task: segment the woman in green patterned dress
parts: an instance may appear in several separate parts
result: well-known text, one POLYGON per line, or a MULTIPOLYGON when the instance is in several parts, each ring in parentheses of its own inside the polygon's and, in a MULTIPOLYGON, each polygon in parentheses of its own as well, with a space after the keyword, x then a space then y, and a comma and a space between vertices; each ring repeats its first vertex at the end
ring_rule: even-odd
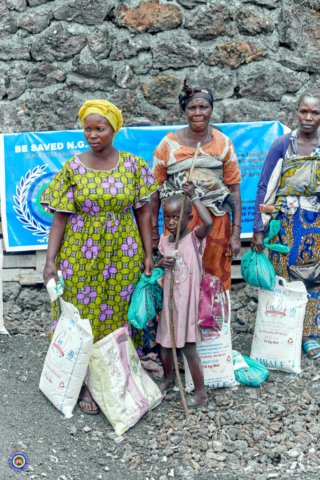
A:
MULTIPOLYGON (((90 320, 95 341, 102 339, 108 334, 127 323, 127 314, 129 299, 141 273, 142 264, 147 275, 151 275, 153 269, 151 220, 148 200, 151 193, 156 190, 156 183, 148 166, 143 159, 132 154, 115 149, 113 145, 113 137, 123 125, 121 111, 112 103, 99 99, 85 102, 78 112, 80 120, 84 127, 84 135, 90 149, 78 156, 69 159, 57 174, 43 194, 42 202, 54 215, 49 241, 47 256, 43 274, 45 284, 52 278, 58 279, 56 270, 61 269, 65 283, 63 298, 77 307, 81 316, 90 320)), ((87 388, 83 387, 80 396, 79 406, 86 413, 98 413, 98 409, 87 388)), ((61 313, 57 300, 53 305, 53 332, 61 313)), ((142 342, 140 332, 130 331, 137 350, 141 348, 142 342)))

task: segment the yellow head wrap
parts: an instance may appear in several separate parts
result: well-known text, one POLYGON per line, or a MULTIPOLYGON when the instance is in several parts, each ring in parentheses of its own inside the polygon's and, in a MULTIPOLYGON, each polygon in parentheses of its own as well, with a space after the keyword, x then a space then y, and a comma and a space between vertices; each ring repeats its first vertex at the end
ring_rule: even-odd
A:
POLYGON ((82 125, 84 125, 84 121, 87 116, 91 114, 97 114, 107 119, 113 128, 116 134, 120 130, 123 125, 123 120, 121 111, 112 103, 102 99, 95 99, 93 100, 89 100, 84 103, 78 112, 78 116, 80 120, 82 125))

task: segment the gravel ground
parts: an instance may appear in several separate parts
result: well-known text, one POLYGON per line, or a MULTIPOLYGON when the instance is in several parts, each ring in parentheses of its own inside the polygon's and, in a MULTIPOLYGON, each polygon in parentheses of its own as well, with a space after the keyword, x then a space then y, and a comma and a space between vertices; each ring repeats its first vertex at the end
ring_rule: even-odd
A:
MULTIPOLYGON (((269 378, 260 388, 237 387, 209 392, 210 400, 208 407, 192 412, 186 421, 174 394, 126 433, 118 444, 110 424, 102 414, 95 417, 84 415, 77 409, 71 419, 65 420, 37 388, 48 344, 47 333, 49 323, 46 314, 49 308, 41 289, 21 289, 15 284, 6 286, 5 299, 5 323, 12 337, 0 336, 0 397, 2 401, 0 428, 0 480, 22 478, 26 473, 17 472, 8 467, 7 459, 15 452, 22 451, 29 456, 30 468, 27 478, 55 480, 141 480, 170 480, 174 478, 192 480, 248 480, 281 479, 318 480, 320 476, 320 360, 311 361, 303 357, 303 373, 299 376, 272 371, 269 378), (13 312, 15 305, 21 312, 13 312)), ((256 300, 256 292, 241 284, 235 286, 233 294, 233 347, 247 355, 250 350, 256 300)))

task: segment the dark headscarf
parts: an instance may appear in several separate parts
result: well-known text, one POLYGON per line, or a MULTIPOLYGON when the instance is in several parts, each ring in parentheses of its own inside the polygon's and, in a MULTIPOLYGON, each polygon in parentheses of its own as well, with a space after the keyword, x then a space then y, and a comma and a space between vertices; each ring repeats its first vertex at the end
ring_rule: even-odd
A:
POLYGON ((179 96, 179 104, 182 111, 184 112, 186 108, 188 103, 194 98, 202 98, 206 99, 212 108, 213 106, 213 92, 208 88, 198 87, 200 86, 193 87, 189 87, 186 83, 185 79, 183 88, 179 96))

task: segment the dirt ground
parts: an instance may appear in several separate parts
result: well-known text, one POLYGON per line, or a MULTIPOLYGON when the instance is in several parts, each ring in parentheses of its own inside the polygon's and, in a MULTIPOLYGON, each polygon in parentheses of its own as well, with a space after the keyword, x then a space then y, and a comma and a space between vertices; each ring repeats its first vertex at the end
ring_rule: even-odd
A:
MULTIPOLYGON (((0 396, 1 400, 0 429, 0 480, 21 478, 57 480, 169 480, 173 478, 192 480, 212 480, 282 479, 318 480, 320 476, 320 389, 319 360, 313 362, 304 358, 302 374, 298 376, 272 371, 267 382, 259 388, 238 387, 209 392, 210 402, 208 407, 192 412, 188 420, 185 419, 175 394, 146 416, 133 428, 123 435, 121 443, 117 443, 112 427, 103 415, 95 416, 84 415, 76 408, 73 418, 66 420, 38 390, 39 379, 48 345, 47 338, 17 334, 10 337, 0 335, 0 396), (28 472, 15 471, 8 464, 8 460, 16 452, 24 452, 28 457, 30 463, 28 472)), ((248 354, 251 337, 248 333, 234 337, 234 347, 248 354)))

